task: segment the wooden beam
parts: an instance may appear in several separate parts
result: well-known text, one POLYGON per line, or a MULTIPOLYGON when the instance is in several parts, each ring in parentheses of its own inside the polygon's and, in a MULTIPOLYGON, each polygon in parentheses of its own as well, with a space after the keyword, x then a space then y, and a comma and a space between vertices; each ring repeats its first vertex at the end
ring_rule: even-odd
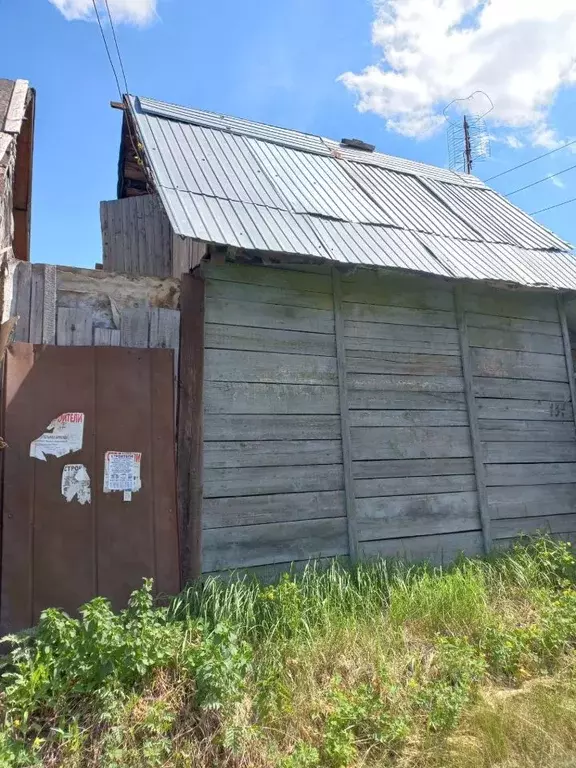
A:
POLYGON ((347 522, 349 553, 352 562, 356 562, 358 558, 358 538, 356 501, 354 493, 354 482, 352 466, 352 454, 347 387, 346 354, 345 350, 344 321, 342 310, 342 289, 338 269, 332 268, 332 279, 337 362, 338 386, 344 481, 345 503, 347 522))
POLYGON ((574 365, 571 345, 565 306, 565 296, 560 294, 557 298, 557 304, 562 336, 566 366, 567 369, 568 381, 572 403, 572 414, 576 425, 576 387, 574 371, 574 365))
POLYGON ((125 110, 125 106, 124 103, 115 101, 110 101, 110 107, 114 109, 121 110, 125 110))
POLYGON ((479 424, 477 405, 473 389, 473 377, 467 324, 462 286, 458 285, 455 288, 455 304, 462 359, 462 365, 466 400, 472 444, 472 452, 476 477, 479 508, 484 548, 486 554, 492 549, 491 522, 487 493, 486 478, 479 424))
POLYGON ((203 474, 203 393, 204 371, 204 312, 205 306, 204 281, 198 273, 182 274, 181 287, 181 316, 179 382, 179 404, 177 434, 178 505, 179 509, 181 574, 182 585, 200 576, 202 569, 202 544, 203 474))

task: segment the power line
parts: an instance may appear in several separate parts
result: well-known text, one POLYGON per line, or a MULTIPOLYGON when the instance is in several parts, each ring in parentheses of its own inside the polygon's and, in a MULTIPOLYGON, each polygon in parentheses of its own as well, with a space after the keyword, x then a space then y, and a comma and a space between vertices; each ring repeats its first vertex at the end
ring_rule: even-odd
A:
POLYGON ((576 144, 576 139, 573 140, 551 150, 535 157, 527 161, 512 167, 484 180, 486 183, 507 174, 513 171, 526 166, 552 154, 575 144, 576 144))
POLYGON ((112 33, 117 55, 120 66, 123 79, 127 95, 129 91, 126 74, 119 46, 114 24, 112 16, 110 9, 108 0, 105 0, 105 3, 112 33))
POLYGON ((519 192, 530 188, 535 186, 548 180, 556 177, 576 168, 576 164, 555 173, 547 175, 547 176, 529 184, 524 186, 504 195, 505 197, 509 197, 519 192))
POLYGON ((122 90, 110 50, 108 44, 104 31, 102 23, 98 9, 96 0, 92 0, 92 2, 100 31, 107 55, 116 83, 120 98, 122 99, 122 90))
POLYGON ((571 199, 567 200, 545 208, 533 212, 528 215, 534 215, 547 211, 557 208, 576 201, 576 197, 571 199))

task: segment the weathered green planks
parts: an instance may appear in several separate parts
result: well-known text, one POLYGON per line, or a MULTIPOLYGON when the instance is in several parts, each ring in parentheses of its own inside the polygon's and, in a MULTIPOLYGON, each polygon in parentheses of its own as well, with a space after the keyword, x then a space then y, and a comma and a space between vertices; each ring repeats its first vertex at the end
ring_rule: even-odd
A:
POLYGON ((348 547, 345 518, 330 518, 326 519, 241 526, 230 528, 216 528, 203 531, 203 570, 206 572, 280 562, 289 563, 293 560, 343 555, 347 555, 348 547))
POLYGON ((456 328, 456 323, 454 312, 435 310, 420 310, 401 307, 383 306, 372 304, 359 304, 344 302, 343 307, 344 318, 348 321, 360 321, 372 323, 381 323, 444 328, 456 328))
POLYGON ((488 419, 482 418, 480 422, 480 432, 482 440, 496 442, 552 442, 557 441, 576 442, 576 430, 573 423, 569 421, 545 420, 541 421, 494 419, 488 419))
POLYGON ((350 409, 398 410, 403 411, 410 409, 417 411, 440 410, 451 410, 466 411, 466 406, 463 392, 450 393, 442 392, 410 392, 384 391, 376 389, 355 389, 349 386, 348 391, 350 409))
POLYGON ((345 517, 346 511, 343 491, 329 491, 325 492, 300 493, 206 499, 204 505, 204 529, 270 523, 277 523, 333 517, 345 517))
POLYGON ((330 274, 320 275, 310 271, 298 271, 264 266, 250 265, 226 264, 219 265, 204 263, 202 267, 203 274, 210 280, 221 280, 246 284, 250 286, 268 286, 303 292, 309 291, 319 293, 326 293, 331 295, 332 289, 330 274))
POLYGON ((492 519, 528 517, 543 515, 550 511, 559 514, 576 513, 576 483, 568 484, 493 487, 488 490, 488 501, 492 519))
POLYGON ((516 331, 510 331, 487 328, 480 328, 468 327, 470 346, 497 349, 564 355, 563 345, 560 337, 552 336, 539 333, 516 331))
POLYGON ((208 280, 206 286, 206 294, 209 299, 222 299, 235 301, 250 302, 278 305, 282 305, 290 307, 307 307, 315 309, 332 310, 332 296, 328 293, 316 293, 299 289, 295 290, 285 287, 277 287, 229 282, 221 280, 208 280))
POLYGON ((206 306, 206 322, 234 325, 260 327, 275 329, 307 331, 334 334, 334 320, 332 311, 300 307, 280 306, 271 304, 235 301, 220 299, 211 299, 206 306))
POLYGON ((434 345, 460 354, 457 331, 452 328, 404 325, 391 323, 352 321, 348 320, 345 324, 345 335, 347 339, 347 344, 357 344, 364 340, 374 340, 375 346, 380 342, 401 342, 419 344, 424 343, 431 346, 423 351, 447 354, 451 352, 430 348, 434 345))
POLYGON ((363 428, 351 428, 353 456, 355 460, 450 458, 464 458, 472 456, 469 427, 373 427, 363 428))
POLYGON ((336 386, 319 386, 276 384, 266 384, 235 382, 211 382, 205 384, 204 397, 205 414, 313 414, 338 414, 338 391, 336 386))
POLYGON ((544 295, 527 292, 499 290, 494 288, 481 288, 469 285, 466 291, 466 312, 472 314, 478 313, 486 315, 496 315, 507 319, 514 318, 543 321, 553 323, 558 323, 558 317, 555 304, 555 297, 553 293, 544 295))
POLYGON ((479 531, 468 531, 461 533, 447 533, 425 536, 416 536, 408 538, 395 538, 366 542, 362 542, 360 546, 362 555, 367 558, 377 557, 400 558, 410 561, 419 561, 424 560, 436 565, 448 564, 461 554, 472 556, 480 555, 483 551, 482 537, 479 531))
POLYGON ((539 381, 482 377, 475 376, 473 383, 474 393, 476 397, 534 400, 542 400, 564 402, 570 403, 570 392, 568 384, 551 381, 539 381))
POLYGON ((385 537, 405 537, 449 532, 477 530, 480 526, 477 494, 472 491, 458 493, 423 494, 419 495, 360 499, 357 501, 359 538, 363 541, 385 537))
POLYGON ((576 532, 576 514, 557 514, 535 517, 504 519, 495 520, 493 525, 495 538, 509 538, 522 535, 533 535, 539 532, 561 533, 568 532, 576 532))
POLYGON ((374 427, 447 426, 465 426, 469 423, 466 412, 462 410, 406 410, 354 410, 350 412, 350 426, 355 427, 374 427))
POLYGON ((323 440, 314 440, 212 441, 204 443, 204 468, 231 467, 258 467, 263 468, 282 466, 337 464, 342 462, 341 440, 323 440))
POLYGON ((342 278, 342 289, 343 301, 348 302, 419 309, 453 311, 453 306, 452 288, 449 284, 433 283, 430 279, 413 277, 407 278, 376 274, 364 276, 356 275, 342 278))
POLYGON ((454 475, 474 475, 474 466, 471 458, 450 458, 446 459, 421 459, 387 460, 379 461, 375 460, 353 461, 353 471, 355 479, 391 478, 403 478, 454 475))
POLYGON ((266 383, 274 384, 283 383, 322 385, 337 383, 336 362, 334 358, 318 356, 261 352, 247 352, 235 350, 207 349, 205 355, 205 382, 220 381, 266 383))
POLYGON ((471 350, 472 371, 475 376, 508 378, 517 379, 532 379, 549 382, 567 382, 567 376, 564 356, 527 352, 475 348, 471 350))
POLYGON ((232 414, 221 415, 213 414, 207 419, 204 433, 206 440, 259 440, 266 441, 289 440, 338 440, 340 436, 340 418, 336 415, 320 415, 314 414, 302 415, 232 414))
POLYGON ((371 390, 396 392, 449 393, 463 393, 464 386, 462 378, 457 376, 442 376, 436 375, 424 376, 406 375, 349 373, 348 378, 348 386, 350 390, 371 390))
POLYGON ((343 474, 341 465, 275 467, 265 471, 258 467, 240 468, 207 468, 204 473, 204 498, 219 497, 244 496, 266 494, 292 493, 339 490, 343 490, 343 474))
MULTIPOLYGON (((420 338, 416 339, 412 338, 402 339, 400 334, 396 335, 391 333, 389 337, 377 338, 368 333, 360 335, 346 335, 345 340, 345 348, 348 355, 352 357, 380 357, 384 353, 425 354, 460 356, 460 350, 458 344, 452 341, 426 340, 427 332, 434 329, 420 329, 426 332, 419 334, 420 338)), ((379 324, 359 323, 363 328, 379 328, 379 324)), ((407 326, 385 326, 389 328, 394 328, 416 330, 407 326)), ((347 324, 348 331, 352 324, 347 324)), ((361 334, 361 329, 357 332, 361 334)), ((436 329, 442 331, 446 329, 436 329)))
POLYGON ((267 352, 293 353, 300 354, 330 356, 334 357, 336 353, 334 336, 329 334, 299 331, 292 331, 207 323, 205 329, 205 340, 206 348, 267 352))
POLYGON ((556 462, 571 462, 576 461, 576 442, 484 442, 483 447, 484 462, 488 464, 511 463, 533 463, 556 462))
POLYGON ((557 320, 554 322, 543 322, 535 320, 519 319, 467 312, 467 319, 469 327, 482 328, 490 328, 498 330, 528 333, 544 334, 550 336, 560 336, 560 328, 557 320))
POLYGON ((487 485, 492 486, 535 485, 563 483, 576 483, 576 463, 545 463, 523 464, 505 464, 486 465, 487 485))
MULTIPOLYGON (((508 420, 515 421, 519 420, 532 421, 563 422, 573 422, 571 402, 561 401, 484 398, 477 398, 478 410, 481 421, 492 420, 504 421, 508 420)), ((505 422, 501 428, 506 429, 505 422)))
POLYGON ((461 376, 461 365, 460 358, 455 356, 406 353, 349 352, 347 356, 347 370, 351 373, 367 373, 413 375, 430 376, 438 375, 451 376, 461 376))
POLYGON ((357 499, 372 497, 395 497, 409 495, 462 492, 469 491, 476 491, 476 480, 474 474, 467 475, 457 475, 391 478, 381 479, 356 479, 355 484, 355 491, 357 499))

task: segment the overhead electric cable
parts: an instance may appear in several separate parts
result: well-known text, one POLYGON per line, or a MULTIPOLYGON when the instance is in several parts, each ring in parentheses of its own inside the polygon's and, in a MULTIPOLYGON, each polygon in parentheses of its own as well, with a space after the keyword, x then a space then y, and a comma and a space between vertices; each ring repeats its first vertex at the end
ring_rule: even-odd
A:
POLYGON ((576 198, 572 198, 556 204, 530 213, 529 215, 535 215, 547 211, 557 208, 576 201, 576 198))
POLYGON ((509 197, 521 191, 523 191, 551 179, 563 174, 576 168, 576 164, 573 165, 553 174, 549 174, 546 176, 533 182, 504 195, 505 197, 509 197))
POLYGON ((116 51, 127 95, 129 94, 129 91, 126 74, 119 46, 114 24, 112 16, 110 9, 108 0, 105 0, 105 3, 115 46, 116 51))
POLYGON ((96 0, 92 0, 92 2, 100 31, 107 55, 116 83, 120 98, 122 98, 122 90, 120 82, 107 41, 98 9, 96 0))
POLYGON ((551 150, 541 154, 529 160, 512 167, 493 176, 483 180, 486 183, 509 173, 513 171, 526 166, 552 154, 575 144, 576 144, 576 139, 573 140, 551 150))

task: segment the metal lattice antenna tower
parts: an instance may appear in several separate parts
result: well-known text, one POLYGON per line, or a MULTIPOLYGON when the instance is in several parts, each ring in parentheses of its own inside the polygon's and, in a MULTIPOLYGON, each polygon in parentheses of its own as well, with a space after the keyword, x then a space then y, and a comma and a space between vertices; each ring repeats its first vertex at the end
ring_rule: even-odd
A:
POLYGON ((491 153, 489 133, 486 124, 485 117, 493 108, 493 103, 487 94, 482 91, 477 91, 466 98, 453 100, 444 110, 444 116, 449 124, 447 130, 449 169, 470 174, 475 163, 489 158, 491 153))

